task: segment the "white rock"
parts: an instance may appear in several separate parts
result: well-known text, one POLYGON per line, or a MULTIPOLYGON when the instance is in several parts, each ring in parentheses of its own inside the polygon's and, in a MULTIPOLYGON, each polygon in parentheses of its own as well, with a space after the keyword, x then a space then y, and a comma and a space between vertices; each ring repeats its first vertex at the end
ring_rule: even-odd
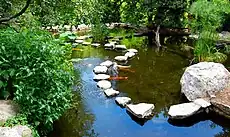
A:
POLYGON ((201 98, 199 99, 197 99, 193 101, 195 104, 199 105, 203 108, 207 108, 207 107, 211 106, 211 103, 201 98))
POLYGON ((196 114, 201 107, 201 106, 196 104, 192 102, 190 103, 185 103, 171 106, 168 113, 171 118, 176 119, 181 119, 186 118, 195 114, 196 114))
POLYGON ((126 50, 127 49, 125 45, 115 45, 115 49, 121 49, 126 50))
POLYGON ((129 49, 126 51, 131 52, 138 53, 138 50, 134 49, 129 49))
POLYGON ((71 29, 71 25, 64 25, 64 29, 69 30, 71 29))
POLYGON ((108 43, 104 45, 104 47, 109 48, 113 48, 115 46, 112 44, 108 43))
POLYGON ((75 40, 76 43, 82 44, 84 41, 82 40, 75 40))
POLYGON ((79 40, 84 40, 88 38, 87 36, 80 36, 75 39, 79 40))
POLYGON ((16 116, 17 112, 18 114, 18 110, 17 107, 19 107, 15 105, 12 101, 8 100, 0 100, 0 125, 8 120, 6 119, 8 119, 12 117, 16 116))
POLYGON ((180 81, 181 87, 181 92, 184 93, 188 100, 192 101, 199 98, 203 98, 210 97, 220 91, 227 87, 230 81, 230 74, 228 70, 221 64, 220 63, 206 62, 202 62, 191 66, 186 69, 180 81))
POLYGON ((113 65, 113 62, 108 60, 103 62, 99 65, 109 67, 113 65))
POLYGON ((119 94, 119 91, 113 90, 115 89, 109 88, 111 89, 106 89, 104 92, 107 97, 110 97, 115 96, 119 94))
POLYGON ((118 43, 114 41, 109 43, 113 45, 114 45, 114 46, 118 43))
POLYGON ((17 125, 19 126, 15 126, 11 128, 12 127, 0 127, 0 137, 30 137, 34 136, 32 134, 32 130, 26 126, 25 126, 17 125))
POLYGON ((115 100, 120 106, 124 107, 131 102, 131 98, 127 97, 116 97, 115 100))
POLYGON ((105 66, 97 66, 92 70, 96 73, 107 73, 108 68, 105 66))
POLYGON ((96 80, 105 80, 110 78, 110 76, 105 74, 97 74, 99 75, 95 75, 93 79, 96 80))
POLYGON ((130 104, 126 106, 127 110, 128 111, 135 116, 139 118, 145 118, 151 115, 153 111, 154 107, 154 105, 152 104, 142 103, 138 103, 140 104, 130 104))
POLYGON ((118 61, 127 61, 128 57, 126 56, 116 56, 114 59, 118 61))
POLYGON ((98 82, 97 85, 99 88, 104 89, 108 89, 112 87, 110 86, 112 86, 110 81, 104 80, 102 80, 98 82))
POLYGON ((81 44, 86 45, 91 45, 91 43, 89 42, 84 42, 81 44))
POLYGON ((94 44, 90 44, 95 47, 99 47, 101 45, 98 43, 92 43, 94 44))
POLYGON ((127 58, 131 58, 135 56, 135 53, 133 52, 128 52, 123 56, 129 57, 127 58))

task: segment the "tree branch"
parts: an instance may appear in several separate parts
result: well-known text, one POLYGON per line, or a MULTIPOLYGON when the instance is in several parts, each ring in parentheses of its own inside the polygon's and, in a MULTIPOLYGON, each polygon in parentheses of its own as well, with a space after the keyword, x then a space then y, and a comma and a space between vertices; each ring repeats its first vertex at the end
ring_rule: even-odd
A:
POLYGON ((5 22, 11 21, 10 20, 18 17, 24 13, 26 11, 30 4, 32 0, 27 0, 26 4, 22 10, 16 14, 10 17, 1 18, 0 21, 0 23, 5 22))

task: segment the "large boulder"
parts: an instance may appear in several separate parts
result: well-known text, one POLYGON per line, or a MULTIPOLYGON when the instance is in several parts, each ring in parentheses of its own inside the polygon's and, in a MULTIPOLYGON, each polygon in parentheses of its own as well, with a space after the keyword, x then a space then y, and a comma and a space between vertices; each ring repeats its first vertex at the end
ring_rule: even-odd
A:
POLYGON ((181 87, 181 92, 186 96, 188 100, 192 101, 199 98, 205 98, 210 97, 214 95, 218 92, 222 90, 227 87, 230 81, 230 74, 228 70, 221 64, 220 63, 206 62, 202 62, 191 66, 186 69, 180 81, 181 87))
POLYGON ((0 125, 6 121, 8 119, 14 116, 16 116, 16 115, 18 111, 18 106, 14 104, 13 103, 12 101, 8 100, 0 100, 0 125))
POLYGON ((26 126, 25 126, 17 125, 19 126, 9 127, 0 127, 0 137, 33 137, 31 129, 26 126))

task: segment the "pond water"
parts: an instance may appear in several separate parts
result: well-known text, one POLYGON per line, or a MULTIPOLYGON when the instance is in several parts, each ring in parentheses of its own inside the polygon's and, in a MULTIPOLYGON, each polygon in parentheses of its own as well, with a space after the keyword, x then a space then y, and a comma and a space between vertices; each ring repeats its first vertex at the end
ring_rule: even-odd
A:
POLYGON ((127 96, 131 98, 133 103, 153 103, 155 106, 153 119, 146 121, 138 121, 127 113, 125 109, 120 107, 115 103, 114 98, 107 98, 103 93, 96 85, 96 83, 93 79, 94 74, 92 70, 95 66, 108 59, 112 61, 115 56, 125 53, 106 50, 99 48, 83 47, 83 51, 75 51, 73 54, 73 58, 84 58, 75 64, 74 62, 74 66, 77 71, 76 75, 80 75, 80 79, 74 87, 75 97, 76 100, 81 100, 80 103, 76 103, 77 107, 69 110, 59 121, 55 122, 54 130, 50 135, 50 137, 80 137, 84 136, 113 137, 184 137, 225 137, 230 136, 229 130, 230 125, 230 121, 215 115, 207 115, 203 114, 192 118, 186 121, 168 121, 167 113, 170 105, 182 102, 183 100, 180 94, 180 86, 179 81, 188 63, 182 56, 168 51, 157 53, 154 49, 146 48, 141 49, 136 57, 129 61, 131 71, 124 72, 120 70, 119 75, 128 77, 128 80, 112 81, 113 87, 121 92, 120 96, 127 96))

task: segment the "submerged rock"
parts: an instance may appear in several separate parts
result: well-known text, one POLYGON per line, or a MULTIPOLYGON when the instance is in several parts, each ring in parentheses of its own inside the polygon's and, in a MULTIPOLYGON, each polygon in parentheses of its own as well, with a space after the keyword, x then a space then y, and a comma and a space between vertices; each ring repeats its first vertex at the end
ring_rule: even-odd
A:
POLYGON ((14 116, 16 116, 16 115, 18 111, 17 106, 14 104, 13 103, 11 100, 0 100, 0 125, 5 122, 6 122, 6 120, 14 116))
POLYGON ((97 74, 99 75, 95 75, 93 79, 96 80, 106 80, 110 78, 110 76, 105 74, 97 74))
POLYGON ((205 100, 206 99, 199 98, 201 99, 197 99, 193 101, 195 104, 199 105, 203 108, 206 108, 212 105, 211 104, 210 102, 205 100))
POLYGON ((113 65, 113 62, 108 60, 103 62, 99 65, 109 67, 113 65))
POLYGON ((112 88, 104 90, 105 95, 108 97, 112 97, 117 95, 121 92, 115 90, 112 88))
POLYGON ((131 58, 135 56, 135 53, 133 52, 128 52, 123 56, 129 57, 127 58, 131 58))
POLYGON ((120 106, 124 107, 128 104, 131 103, 131 98, 127 97, 116 97, 115 100, 120 106))
POLYGON ((105 66, 97 66, 93 69, 94 73, 107 73, 108 68, 105 66))
POLYGON ((230 118, 230 89, 229 87, 223 90, 223 91, 216 94, 216 97, 211 99, 211 103, 214 107, 213 106, 213 110, 219 114, 228 118, 230 118))
POLYGON ((128 57, 126 56, 116 56, 114 59, 118 61, 127 61, 128 59, 128 57))
POLYGON ((127 50, 125 49, 127 49, 125 45, 115 45, 115 49, 127 50))
POLYGON ((201 107, 201 106, 196 104, 192 102, 190 103, 185 103, 171 106, 168 113, 171 118, 174 119, 183 119, 191 116, 197 113, 201 107))
POLYGON ((97 85, 99 88, 104 89, 108 89, 112 87, 110 86, 112 86, 110 81, 104 80, 102 80, 98 82, 97 85))
POLYGON ((230 74, 228 70, 221 64, 220 63, 206 62, 202 62, 191 66, 186 69, 180 81, 181 87, 182 87, 181 92, 186 96, 188 100, 192 101, 199 98, 203 98, 210 97, 216 93, 226 88, 230 81, 230 74))
POLYGON ((132 115, 136 116, 136 117, 141 119, 146 118, 150 116, 151 116, 152 112, 153 112, 154 106, 153 104, 141 103, 137 104, 130 104, 126 106, 128 113, 129 111, 132 115))
POLYGON ((19 126, 9 127, 0 127, 0 137, 33 137, 32 132, 32 130, 26 126, 17 125, 19 126))

